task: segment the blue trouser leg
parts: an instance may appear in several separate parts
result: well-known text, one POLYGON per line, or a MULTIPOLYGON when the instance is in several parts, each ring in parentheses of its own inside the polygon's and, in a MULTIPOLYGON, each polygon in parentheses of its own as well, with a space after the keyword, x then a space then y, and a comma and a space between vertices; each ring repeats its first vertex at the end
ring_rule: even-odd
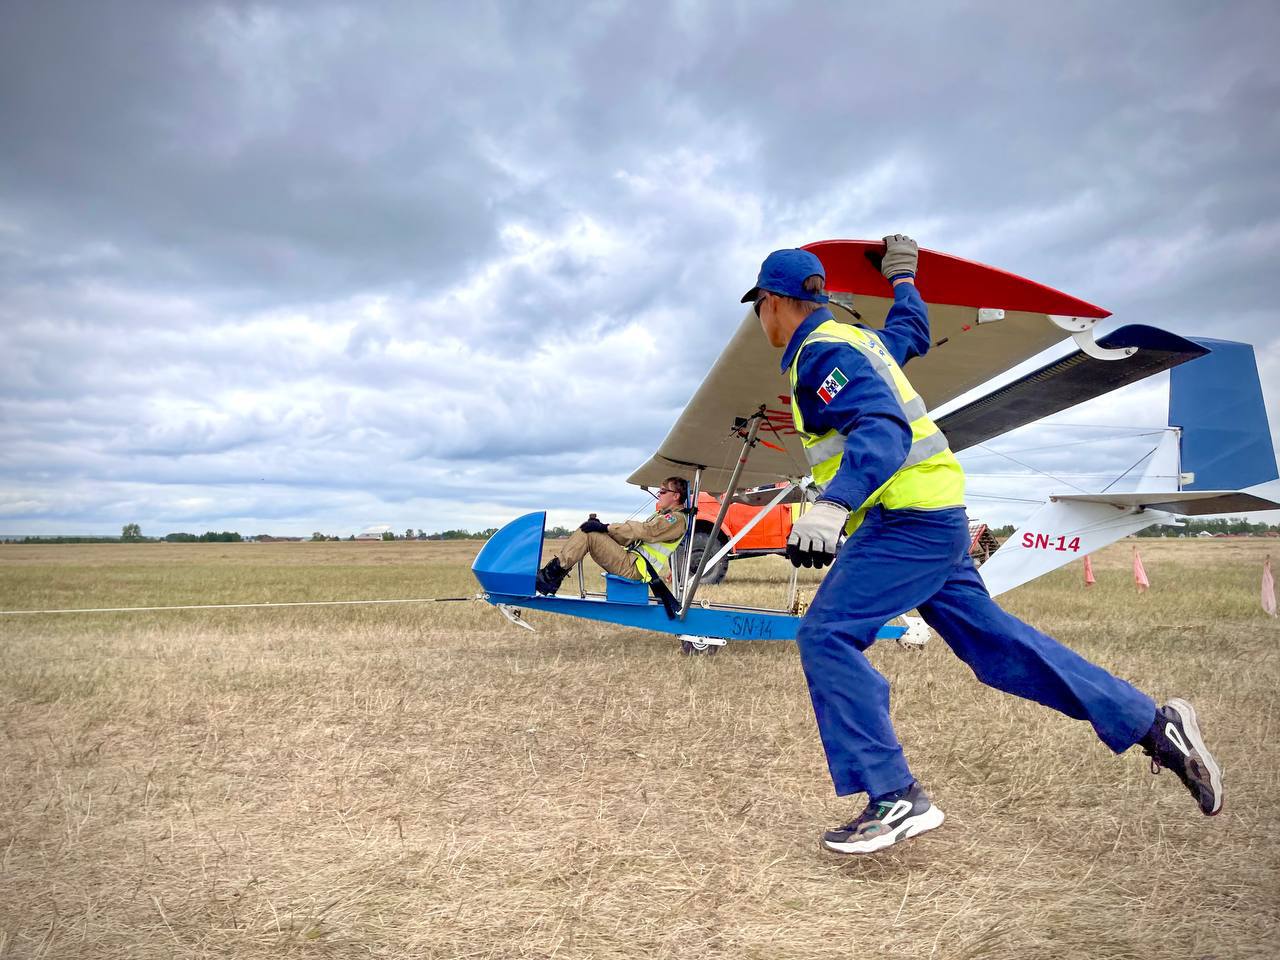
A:
POLYGON ((836 793, 841 796, 864 791, 875 797, 910 785, 914 781, 889 719, 889 684, 868 662, 863 652, 873 643, 878 629, 891 619, 918 606, 938 591, 968 545, 967 522, 960 510, 960 527, 897 522, 894 515, 875 507, 846 543, 818 590, 797 634, 797 641, 822 742, 836 793))
POLYGON ((866 791, 874 797, 908 785, 913 781, 890 721, 888 684, 863 655, 883 623, 915 607, 983 683, 1049 706, 1073 718, 1088 720, 1106 745, 1119 752, 1133 745, 1149 728, 1156 706, 1149 697, 1000 609, 988 595, 968 555, 967 519, 962 509, 932 512, 873 510, 844 547, 814 599, 797 638, 817 721, 837 795, 866 791))
POLYGON ((918 609, 923 618, 986 685, 1048 706, 1074 719, 1088 721, 1104 744, 1117 753, 1130 748, 1147 732, 1155 716, 1156 704, 1150 697, 1055 640, 1002 610, 990 596, 971 560, 966 556, 940 590, 918 609))

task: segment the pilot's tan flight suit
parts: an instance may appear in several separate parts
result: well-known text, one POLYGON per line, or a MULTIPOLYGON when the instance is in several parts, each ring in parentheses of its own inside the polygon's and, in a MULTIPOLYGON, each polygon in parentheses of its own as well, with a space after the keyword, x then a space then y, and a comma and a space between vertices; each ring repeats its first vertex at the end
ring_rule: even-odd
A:
MULTIPOLYGON (((655 543, 668 543, 682 539, 688 523, 683 513, 673 510, 665 512, 656 512, 645 520, 610 524, 607 532, 586 533, 575 530, 557 554, 562 569, 568 570, 589 554, 605 571, 635 580, 643 579, 637 566, 637 553, 626 548, 635 542, 655 543)), ((666 577, 666 570, 659 568, 658 572, 666 577)))

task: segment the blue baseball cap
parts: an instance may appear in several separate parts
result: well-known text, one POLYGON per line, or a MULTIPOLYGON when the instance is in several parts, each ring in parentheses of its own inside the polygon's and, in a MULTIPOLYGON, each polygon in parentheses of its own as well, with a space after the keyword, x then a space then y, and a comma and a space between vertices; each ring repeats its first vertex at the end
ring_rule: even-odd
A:
POLYGON ((770 253, 763 262, 755 285, 740 299, 742 303, 753 302, 758 299, 761 291, 771 292, 796 299, 824 303, 830 301, 826 293, 818 294, 807 292, 803 285, 810 276, 817 275, 822 277, 825 284, 825 270, 820 260, 812 253, 804 249, 793 248, 778 250, 770 253))

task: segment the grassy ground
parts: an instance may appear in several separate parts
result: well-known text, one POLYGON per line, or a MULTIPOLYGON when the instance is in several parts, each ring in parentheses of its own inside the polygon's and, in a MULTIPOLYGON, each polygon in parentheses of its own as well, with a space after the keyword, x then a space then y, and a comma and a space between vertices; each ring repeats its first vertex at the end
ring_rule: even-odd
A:
MULTIPOLYGON (((679 658, 669 637, 530 614, 539 633, 516 630, 482 603, 0 617, 0 957, 563 957, 1194 958, 1276 957, 1280 927, 1279 626, 1257 608, 1262 558, 1275 541, 1139 542, 1153 590, 1138 598, 1129 575, 1132 540, 1095 557, 1098 586, 1084 590, 1078 564, 1009 595, 1005 606, 1158 697, 1181 694, 1196 703, 1226 775, 1224 814, 1207 821, 1170 773, 1153 778, 1139 754, 1112 757, 1086 726, 981 687, 936 639, 921 653, 880 644, 872 658, 893 683, 895 720, 914 770, 949 816, 944 828, 874 859, 847 861, 818 852, 816 835, 859 805, 832 795, 795 651, 791 644, 736 643, 714 658, 679 658)), ((0 546, 0 609, 468 595, 476 590, 467 568, 475 544, 290 544, 0 546)), ((709 597, 780 603, 785 564, 769 558, 738 565, 709 597)))

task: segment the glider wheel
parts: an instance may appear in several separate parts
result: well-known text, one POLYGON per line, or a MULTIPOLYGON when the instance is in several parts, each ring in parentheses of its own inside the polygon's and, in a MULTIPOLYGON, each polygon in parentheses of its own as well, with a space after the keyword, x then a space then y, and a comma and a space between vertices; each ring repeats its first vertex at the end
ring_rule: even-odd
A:
POLYGON ((697 656, 701 655, 710 656, 714 656, 718 651, 720 645, 685 639, 681 641, 681 654, 688 656, 697 656))

